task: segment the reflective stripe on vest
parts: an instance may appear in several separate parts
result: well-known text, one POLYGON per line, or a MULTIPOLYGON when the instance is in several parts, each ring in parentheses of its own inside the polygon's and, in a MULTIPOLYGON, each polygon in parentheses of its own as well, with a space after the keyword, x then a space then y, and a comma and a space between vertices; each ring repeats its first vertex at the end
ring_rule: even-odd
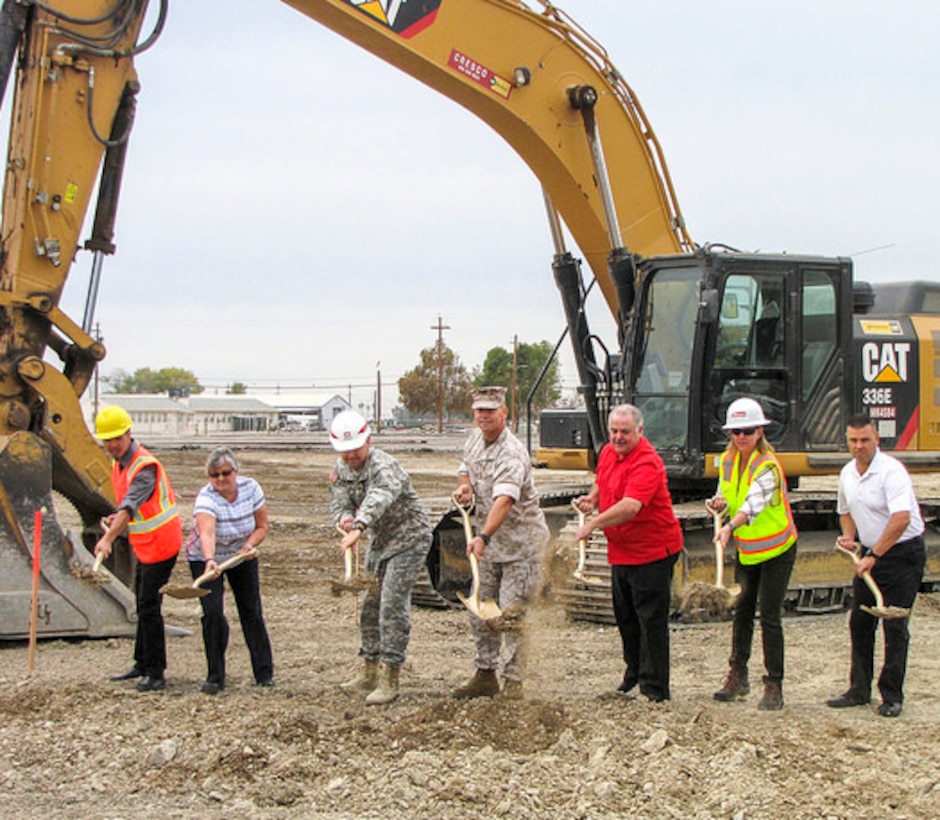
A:
POLYGON ((734 533, 741 563, 754 564, 762 562, 785 552, 796 540, 798 535, 785 489, 784 475, 780 464, 772 454, 754 451, 739 482, 737 476, 739 460, 734 452, 726 452, 722 458, 720 489, 729 505, 729 513, 733 517, 743 504, 751 485, 758 475, 766 469, 776 470, 779 489, 779 501, 773 499, 752 523, 737 528, 734 533))
POLYGON ((156 484, 154 492, 138 509, 127 527, 129 539, 139 559, 148 563, 170 557, 178 552, 182 538, 182 525, 176 503, 176 498, 164 469, 158 460, 143 446, 139 446, 127 470, 122 470, 116 462, 111 476, 119 505, 137 474, 145 467, 154 466, 156 470, 156 484))

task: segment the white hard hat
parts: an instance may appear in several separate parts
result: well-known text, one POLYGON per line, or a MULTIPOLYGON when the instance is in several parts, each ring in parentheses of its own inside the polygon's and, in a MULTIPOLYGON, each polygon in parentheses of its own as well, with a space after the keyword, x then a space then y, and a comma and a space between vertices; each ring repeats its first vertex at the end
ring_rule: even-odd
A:
POLYGON ((771 423, 764 415, 762 407, 756 400, 749 398, 741 398, 732 402, 727 409, 726 424, 721 429, 725 430, 736 429, 748 429, 765 426, 771 423))
POLYGON ((330 442, 335 451, 346 452, 358 449, 365 444, 371 433, 370 427, 363 416, 354 410, 347 410, 338 414, 331 423, 330 432, 330 442))

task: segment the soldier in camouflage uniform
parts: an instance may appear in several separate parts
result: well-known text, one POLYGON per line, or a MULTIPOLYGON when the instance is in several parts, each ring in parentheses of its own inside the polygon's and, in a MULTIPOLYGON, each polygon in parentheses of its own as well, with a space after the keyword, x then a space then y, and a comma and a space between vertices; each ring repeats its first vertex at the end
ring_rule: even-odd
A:
MULTIPOLYGON (((541 573, 541 558, 549 538, 549 531, 540 507, 532 473, 531 458, 525 446, 506 428, 507 411, 504 387, 484 387, 474 392, 472 405, 477 428, 465 444, 463 461, 458 471, 458 487, 454 497, 457 503, 465 505, 476 499, 477 534, 468 546, 468 553, 473 551, 479 560, 481 600, 495 599, 503 611, 523 611, 538 589, 541 573)), ((523 695, 522 681, 525 665, 525 640, 521 629, 500 631, 475 615, 470 614, 476 649, 476 671, 469 683, 453 692, 456 698, 470 698, 500 694, 507 699, 521 699, 523 695), (504 684, 501 694, 497 674, 501 659, 504 684)))
POLYGON ((330 511, 333 519, 346 533, 341 542, 341 550, 352 549, 365 531, 372 535, 365 565, 377 581, 363 596, 360 619, 362 670, 356 677, 343 685, 345 689, 367 692, 366 703, 372 705, 388 703, 398 698, 400 668, 404 662, 411 629, 410 615, 412 590, 430 548, 432 535, 429 518, 414 490, 409 476, 393 457, 371 446, 370 429, 364 418, 354 411, 344 411, 335 418, 330 429, 330 444, 341 454, 330 476, 330 511))

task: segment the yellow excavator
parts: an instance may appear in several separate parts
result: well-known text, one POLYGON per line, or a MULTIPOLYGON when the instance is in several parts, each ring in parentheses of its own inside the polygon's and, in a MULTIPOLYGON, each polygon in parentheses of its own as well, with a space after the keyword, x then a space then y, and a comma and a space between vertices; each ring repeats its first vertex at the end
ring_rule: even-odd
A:
MULTIPOLYGON (((935 401, 909 405, 932 385, 939 320, 902 306, 889 316, 868 319, 855 313, 850 260, 745 254, 694 244, 686 230, 658 142, 635 96, 600 45, 554 4, 539 0, 281 0, 468 109, 502 135, 541 181, 554 255, 552 266, 564 305, 586 405, 586 432, 575 461, 603 443, 606 408, 625 399, 644 409, 647 432, 666 460, 677 495, 692 498, 713 482, 723 408, 739 394, 762 395, 775 425, 769 433, 793 476, 834 470, 842 460, 841 424, 854 407, 864 403, 882 421, 886 446, 919 457, 921 467, 938 467, 940 412, 935 401), (609 347, 589 331, 583 301, 595 281, 617 321, 619 336, 609 347), (563 222, 594 277, 586 285, 578 260, 565 248, 563 222)), ((138 92, 135 56, 157 44, 168 17, 168 1, 119 0, 4 0, 0 17, 0 91, 12 100, 0 251, 0 640, 27 635, 34 543, 41 543, 38 632, 42 636, 96 636, 134 634, 131 566, 110 566, 117 580, 100 588, 77 579, 76 567, 88 567, 101 518, 113 508, 108 459, 88 433, 79 402, 105 350, 91 335, 102 258, 114 252, 114 223, 138 92), (81 324, 58 306, 71 266, 79 251, 93 254, 88 296, 81 324), (81 518, 75 534, 58 520, 56 497, 67 499, 81 518), (96 211, 91 236, 82 243, 80 234, 93 199, 96 211), (39 538, 34 532, 37 510, 42 512, 39 538)))

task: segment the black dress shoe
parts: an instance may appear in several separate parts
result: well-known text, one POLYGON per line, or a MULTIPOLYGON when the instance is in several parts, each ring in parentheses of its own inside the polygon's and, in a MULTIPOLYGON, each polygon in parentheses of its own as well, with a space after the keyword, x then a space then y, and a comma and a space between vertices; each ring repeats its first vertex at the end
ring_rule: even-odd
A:
POLYGON ((878 709, 878 714, 883 717, 889 717, 891 718, 900 716, 902 709, 902 704, 898 702, 883 702, 878 709))
POLYGON ((269 688, 274 686, 274 680, 271 678, 267 678, 257 681, 257 685, 261 687, 269 688))
POLYGON ((637 678, 627 673, 626 673, 621 683, 617 688, 617 691, 626 693, 632 690, 637 684, 637 678))
POLYGON ((870 697, 863 697, 850 690, 840 695, 826 701, 826 705, 832 708, 845 708, 866 705, 870 703, 870 697))
POLYGON ((143 677, 145 673, 142 669, 135 665, 125 672, 121 674, 109 677, 111 681, 119 681, 130 680, 143 677))
POLYGON ((224 688, 224 684, 214 681, 206 680, 201 687, 201 692, 205 694, 214 695, 219 693, 224 688))
POLYGON ((166 682, 164 677, 158 677, 147 675, 140 680, 136 687, 139 692, 156 691, 161 691, 166 689, 166 682))

